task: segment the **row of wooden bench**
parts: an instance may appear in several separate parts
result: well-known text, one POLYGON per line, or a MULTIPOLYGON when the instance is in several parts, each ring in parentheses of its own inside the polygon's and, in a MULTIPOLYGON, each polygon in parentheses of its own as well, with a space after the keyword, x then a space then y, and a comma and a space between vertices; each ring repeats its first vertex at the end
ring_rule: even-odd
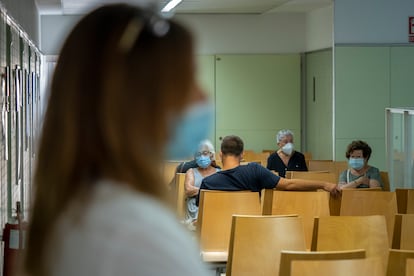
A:
MULTIPOLYGON (((234 215, 250 215, 268 218, 275 215, 289 215, 296 214, 301 221, 302 233, 305 244, 303 249, 316 251, 325 250, 343 250, 348 245, 356 246, 349 239, 348 235, 355 235, 353 231, 358 230, 360 247, 347 249, 356 249, 362 248, 366 250, 369 257, 382 257, 382 264, 387 264, 388 248, 414 250, 414 236, 410 235, 414 228, 414 215, 407 215, 397 214, 396 192, 350 190, 344 191, 342 196, 340 216, 332 216, 329 207, 330 194, 324 191, 306 192, 267 190, 263 190, 260 198, 258 193, 248 192, 201 191, 199 215, 197 226, 197 236, 199 240, 204 261, 216 263, 220 262, 225 263, 232 249, 231 237, 234 233, 232 229, 232 215, 234 220, 234 215), (334 227, 333 240, 328 241, 325 248, 320 241, 321 237, 325 238, 329 236, 321 227, 321 222, 329 221, 332 229, 332 223, 335 219, 341 223, 334 227), (378 226, 373 227, 367 224, 368 217, 362 216, 374 216, 384 226, 382 231, 378 226), (352 226, 351 222, 345 219, 351 217, 368 227, 364 232, 364 226, 352 226), (371 236, 376 239, 378 246, 370 240, 371 236), (343 245, 339 247, 340 241, 346 241, 343 245), (376 231, 380 231, 382 236, 377 236, 376 231)), ((259 242, 264 234, 260 234, 256 231, 251 230, 250 236, 251 242, 259 242)), ((289 240, 293 234, 293 230, 282 234, 274 233, 270 230, 273 236, 280 236, 289 240)), ((254 255, 254 259, 261 258, 254 255)))
MULTIPOLYGON (((227 264, 224 260, 221 265, 226 268, 226 276, 235 275, 239 276, 250 275, 276 275, 283 276, 310 275, 314 276, 319 275, 371 275, 378 276, 413 275, 407 267, 407 259, 414 259, 414 250, 389 249, 387 239, 385 220, 383 216, 339 216, 323 217, 315 219, 315 226, 314 237, 316 248, 311 251, 306 250, 301 218, 295 215, 285 216, 264 216, 232 215, 232 221, 227 264), (296 261, 306 261, 298 265, 296 261)), ((216 266, 218 260, 214 259, 216 266)))

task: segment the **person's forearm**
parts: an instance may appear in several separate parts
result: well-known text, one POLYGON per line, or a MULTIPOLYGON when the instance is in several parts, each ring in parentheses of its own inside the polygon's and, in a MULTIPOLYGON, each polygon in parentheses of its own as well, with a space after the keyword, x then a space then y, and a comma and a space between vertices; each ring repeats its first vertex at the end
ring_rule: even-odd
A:
POLYGON ((194 186, 188 186, 190 187, 186 187, 185 192, 186 196, 188 197, 192 197, 197 195, 199 191, 199 188, 198 188, 194 186))
POLYGON ((321 181, 314 180, 296 179, 292 179, 280 178, 280 179, 276 187, 277 189, 282 190, 300 190, 304 191, 306 190, 310 191, 320 189, 322 189, 331 193, 331 195, 335 196, 340 192, 338 188, 338 184, 337 183, 333 183, 321 181))
POLYGON ((199 192, 199 188, 196 187, 195 186, 191 192, 191 195, 189 196, 196 196, 199 192))
POLYGON ((352 182, 344 183, 340 183, 339 185, 341 189, 351 188, 355 188, 359 186, 361 184, 359 184, 355 181, 350 181, 352 182))
POLYGON ((361 176, 356 179, 348 183, 341 185, 340 185, 342 189, 351 188, 356 188, 361 185, 366 185, 372 188, 375 187, 379 187, 380 185, 378 181, 374 179, 370 179, 370 178, 365 176, 361 176))
POLYGON ((381 187, 381 186, 378 180, 374 179, 370 179, 369 183, 369 187, 372 188, 381 187))
POLYGON ((301 179, 285 179, 286 181, 285 190, 311 190, 324 189, 326 184, 322 181, 309 180, 301 179))

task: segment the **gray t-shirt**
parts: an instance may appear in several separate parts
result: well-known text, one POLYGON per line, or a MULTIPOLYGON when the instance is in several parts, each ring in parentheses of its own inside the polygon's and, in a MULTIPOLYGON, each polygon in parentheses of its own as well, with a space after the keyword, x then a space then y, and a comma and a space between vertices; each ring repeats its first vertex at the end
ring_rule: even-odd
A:
MULTIPOLYGON (((339 182, 345 183, 349 183, 358 179, 361 177, 365 176, 369 178, 370 179, 374 179, 378 181, 381 187, 383 187, 383 184, 381 178, 379 169, 375 167, 369 167, 369 168, 364 175, 358 176, 352 174, 350 170, 351 169, 348 169, 342 172, 339 177, 339 182)), ((357 186, 357 188, 369 188, 369 185, 364 184, 360 184, 362 185, 357 186)))

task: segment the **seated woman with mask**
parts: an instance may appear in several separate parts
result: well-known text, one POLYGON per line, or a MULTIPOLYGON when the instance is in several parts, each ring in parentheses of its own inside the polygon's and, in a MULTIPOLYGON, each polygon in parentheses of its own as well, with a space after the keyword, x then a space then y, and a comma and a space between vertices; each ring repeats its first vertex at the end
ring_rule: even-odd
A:
POLYGON ((289 130, 280 130, 276 135, 278 150, 270 155, 267 162, 267 168, 270 170, 276 171, 281 177, 285 177, 286 171, 308 171, 306 164, 304 155, 299 152, 294 150, 293 137, 293 132, 289 130))
POLYGON ((339 185, 341 189, 352 188, 368 188, 381 187, 383 186, 380 175, 380 172, 378 168, 368 165, 368 161, 371 155, 372 151, 371 147, 365 142, 360 140, 352 141, 348 146, 346 152, 346 156, 350 168, 342 172, 339 177, 339 185))
POLYGON ((190 168, 186 173, 185 179, 185 183, 186 205, 187 207, 185 219, 185 223, 191 225, 197 220, 198 212, 198 206, 196 206, 196 198, 199 192, 199 188, 201 184, 203 178, 211 175, 220 170, 215 163, 215 153, 214 148, 212 144, 209 140, 202 140, 199 145, 197 151, 195 154, 195 160, 198 166, 199 167, 194 168, 190 168))

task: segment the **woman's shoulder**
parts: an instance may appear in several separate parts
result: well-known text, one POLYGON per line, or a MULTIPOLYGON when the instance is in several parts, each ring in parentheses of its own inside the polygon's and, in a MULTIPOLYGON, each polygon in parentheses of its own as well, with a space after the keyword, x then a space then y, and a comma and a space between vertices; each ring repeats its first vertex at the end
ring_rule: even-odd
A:
POLYGON ((380 171, 377 167, 371 166, 368 168, 368 172, 373 173, 378 173, 379 175, 380 171))
POLYGON ((271 153, 268 158, 268 162, 277 162, 277 161, 282 159, 280 157, 277 152, 276 150, 275 152, 271 153))
POLYGON ((126 209, 130 218, 130 222, 132 225, 134 220, 149 220, 145 223, 155 223, 155 221, 151 221, 150 217, 158 216, 163 221, 172 221, 170 218, 170 210, 164 206, 162 202, 150 196, 135 190, 124 183, 120 183, 113 181, 102 181, 95 186, 97 186, 93 194, 93 198, 90 202, 90 213, 91 219, 97 218, 101 223, 120 220, 122 220, 123 215, 122 214, 126 209), (112 218, 109 220, 106 218, 112 218))
POLYGON ((340 175, 346 175, 349 171, 350 173, 350 169, 348 168, 349 169, 342 170, 340 173, 340 175))
POLYGON ((277 155, 278 157, 278 155, 277 151, 272 152, 270 153, 268 158, 275 158, 277 155))
POLYGON ((304 154, 298 151, 294 151, 293 155, 298 158, 304 158, 304 154))
MULTIPOLYGON (((102 237, 97 239, 99 240, 102 248, 106 248, 109 251, 113 248, 119 256, 123 256, 128 259, 145 260, 148 262, 139 261, 140 265, 133 260, 127 265, 140 272, 155 270, 161 273, 162 268, 152 268, 149 264, 160 258, 170 261, 171 269, 175 266, 180 267, 182 272, 187 272, 186 262, 181 260, 187 259, 192 260, 191 266, 203 275, 202 266, 196 263, 195 257, 198 253, 197 246, 187 234, 185 229, 178 221, 172 212, 158 200, 139 192, 131 191, 131 189, 116 186, 108 189, 116 195, 105 200, 108 191, 101 191, 96 200, 92 203, 91 212, 87 212, 84 222, 84 228, 89 236, 102 237), (182 255, 183 251, 187 255, 182 259, 175 257, 182 255)), ((86 247, 92 248, 96 245, 86 239, 82 242, 86 247)))

